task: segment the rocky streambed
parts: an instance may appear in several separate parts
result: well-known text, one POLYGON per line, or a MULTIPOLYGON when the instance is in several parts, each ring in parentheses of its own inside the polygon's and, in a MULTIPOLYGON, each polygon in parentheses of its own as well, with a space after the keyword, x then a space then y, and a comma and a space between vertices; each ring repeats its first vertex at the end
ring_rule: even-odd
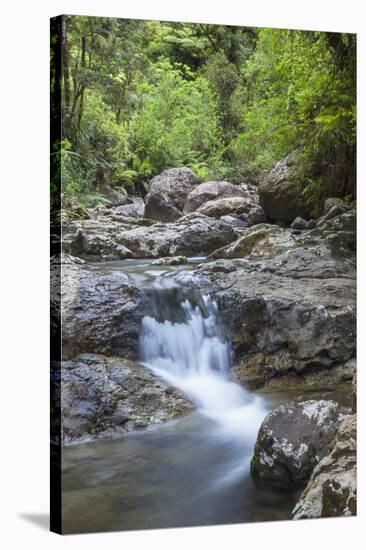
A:
MULTIPOLYGON (((326 200, 323 216, 305 221, 296 214, 291 227, 267 218, 256 189, 248 185, 234 186, 226 182, 198 183, 188 168, 165 172, 153 181, 146 202, 100 208, 90 212, 87 220, 65 220, 62 257, 53 259, 55 267, 62 262, 62 300, 55 298, 53 308, 61 308, 63 324, 63 362, 61 373, 62 403, 62 434, 65 446, 65 529, 69 531, 153 527, 355 514, 356 495, 355 414, 351 389, 356 369, 356 309, 355 212, 339 200, 326 200), (217 306, 220 330, 207 336, 229 343, 229 377, 247 392, 253 389, 261 394, 245 394, 247 414, 255 412, 254 433, 247 435, 244 417, 240 417, 244 439, 223 436, 211 417, 201 413, 192 395, 167 378, 139 363, 142 320, 150 314, 154 296, 151 291, 156 282, 180 304, 188 300, 193 310, 200 309, 203 325, 210 316, 202 306, 202 296, 210 296, 217 306), (86 504, 91 496, 98 504, 92 513, 86 504), (207 464, 207 476, 197 464, 207 464), (148 511, 157 501, 155 513, 148 511)), ((162 299, 157 308, 164 318, 157 322, 181 323, 181 314, 171 319, 162 299)), ((265 185, 265 204, 271 213, 269 191, 265 185)))

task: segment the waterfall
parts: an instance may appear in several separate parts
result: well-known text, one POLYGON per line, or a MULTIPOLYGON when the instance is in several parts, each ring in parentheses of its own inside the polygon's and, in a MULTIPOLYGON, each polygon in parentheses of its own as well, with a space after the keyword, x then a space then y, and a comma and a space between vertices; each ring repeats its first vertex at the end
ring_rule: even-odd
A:
POLYGON ((163 378, 189 396, 196 406, 199 412, 217 423, 218 431, 227 437, 236 438, 253 441, 265 413, 262 399, 248 392, 231 379, 229 370, 231 359, 230 347, 221 329, 217 303, 208 295, 202 295, 197 289, 193 296, 187 297, 188 290, 170 280, 164 284, 160 282, 153 285, 150 294, 150 311, 142 320, 140 340, 140 352, 141 362, 159 376, 163 378))

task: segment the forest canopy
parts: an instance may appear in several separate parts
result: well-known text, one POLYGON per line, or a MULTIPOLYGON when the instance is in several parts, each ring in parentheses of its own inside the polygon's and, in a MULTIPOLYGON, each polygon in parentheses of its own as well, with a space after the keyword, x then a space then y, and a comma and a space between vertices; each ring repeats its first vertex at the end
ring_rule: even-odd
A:
POLYGON ((356 91, 356 36, 349 34, 214 25, 116 19, 99 17, 63 16, 59 31, 51 30, 51 56, 55 56, 56 48, 61 48, 60 84, 62 108, 62 135, 53 152, 61 167, 63 198, 66 205, 76 203, 85 207, 108 201, 102 191, 107 185, 127 194, 138 194, 146 191, 150 178, 169 167, 190 166, 201 180, 222 180, 257 183, 263 173, 284 156, 298 149, 304 160, 306 182, 305 199, 314 205, 329 194, 355 199, 356 91))

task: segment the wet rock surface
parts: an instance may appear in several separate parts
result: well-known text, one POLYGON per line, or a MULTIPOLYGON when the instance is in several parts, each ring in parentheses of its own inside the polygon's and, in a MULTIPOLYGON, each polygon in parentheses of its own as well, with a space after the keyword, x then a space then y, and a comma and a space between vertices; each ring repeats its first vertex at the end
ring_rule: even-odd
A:
POLYGON ((64 359, 71 358, 83 352, 96 352, 136 357, 138 352, 138 341, 140 324, 144 311, 146 299, 141 288, 133 284, 123 272, 113 272, 105 273, 95 272, 82 265, 72 263, 63 265, 61 298, 62 308, 62 350, 64 359))
POLYGON ((62 438, 64 443, 110 437, 138 428, 142 428, 168 420, 173 419, 182 414, 192 410, 192 404, 182 393, 155 376, 147 369, 133 361, 116 357, 109 357, 85 353, 61 364, 62 438))
POLYGON ((329 446, 345 416, 348 411, 341 409, 336 402, 323 400, 310 400, 304 402, 280 406, 269 413, 264 420, 259 431, 251 464, 251 471, 252 475, 261 479, 285 483, 302 483, 308 480, 314 468, 326 454, 329 446))
POLYGON ((357 416, 353 415, 344 420, 338 430, 330 447, 330 451, 316 466, 307 485, 293 511, 293 519, 302 519, 328 517, 351 516, 356 515, 357 483, 357 451, 356 442, 357 416))

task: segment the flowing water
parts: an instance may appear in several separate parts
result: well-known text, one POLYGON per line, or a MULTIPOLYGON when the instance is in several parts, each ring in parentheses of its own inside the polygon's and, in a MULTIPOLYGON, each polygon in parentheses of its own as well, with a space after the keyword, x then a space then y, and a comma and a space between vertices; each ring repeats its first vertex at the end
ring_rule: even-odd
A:
POLYGON ((178 420, 131 433, 114 440, 99 441, 66 447, 63 452, 63 522, 65 532, 79 532, 172 527, 284 519, 289 519, 299 490, 263 485, 254 481, 249 472, 251 455, 260 424, 267 412, 279 402, 289 400, 284 395, 279 399, 269 395, 265 397, 246 391, 231 379, 229 370, 231 358, 230 345, 225 339, 221 325, 217 305, 212 298, 183 283, 189 276, 186 270, 153 267, 146 263, 120 263, 93 267, 97 269, 123 269, 141 280, 149 297, 149 310, 142 321, 140 341, 141 362, 149 369, 189 396, 195 405, 195 412, 178 420))

